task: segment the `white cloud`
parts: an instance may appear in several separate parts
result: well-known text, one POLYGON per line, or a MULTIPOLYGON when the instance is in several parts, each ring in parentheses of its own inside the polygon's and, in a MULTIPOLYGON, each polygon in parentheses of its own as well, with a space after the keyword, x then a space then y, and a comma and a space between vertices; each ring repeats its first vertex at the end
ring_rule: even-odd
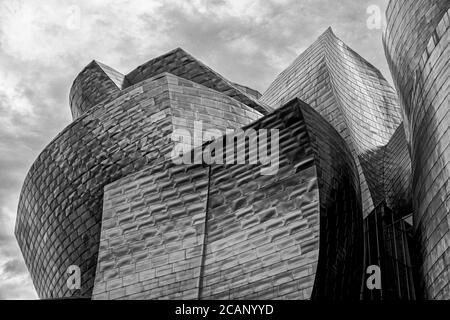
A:
MULTIPOLYGON (((0 78, 0 90, 2 97, 10 107, 10 111, 19 113, 22 116, 29 116, 32 111, 32 106, 30 102, 24 96, 20 89, 18 75, 14 74, 10 72, 4 72, 0 78)), ((3 116, 0 112, 0 120, 3 116)))
POLYGON ((24 273, 18 275, 14 274, 12 275, 9 273, 0 273, 0 299, 17 300, 24 300, 22 299, 33 300, 38 298, 38 297, 35 291, 30 277, 28 274, 24 273))

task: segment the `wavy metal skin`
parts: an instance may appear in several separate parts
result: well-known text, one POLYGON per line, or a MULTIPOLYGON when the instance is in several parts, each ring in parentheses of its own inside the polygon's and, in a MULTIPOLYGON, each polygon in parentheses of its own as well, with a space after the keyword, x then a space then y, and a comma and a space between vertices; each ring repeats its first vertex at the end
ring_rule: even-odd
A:
MULTIPOLYGON (((308 105, 297 99, 243 128, 256 130, 279 130, 279 168, 275 175, 261 175, 262 164, 220 164, 192 166, 175 166, 171 161, 154 167, 150 167, 116 181, 105 188, 105 202, 101 236, 101 243, 93 299, 100 299, 358 299, 363 268, 362 213, 358 174, 354 160, 346 144, 333 127, 308 105)), ((248 151, 249 143, 239 139, 234 148, 244 147, 248 151)))
MULTIPOLYGON (((155 181, 161 182, 160 196, 167 197, 163 191, 168 185, 164 178, 169 167, 173 145, 169 136, 176 128, 188 129, 193 136, 193 120, 203 120, 204 129, 240 128, 263 117, 258 111, 224 94, 188 80, 166 73, 151 77, 147 74, 135 84, 119 91, 121 77, 114 78, 107 67, 94 62, 83 71, 72 90, 77 119, 52 141, 38 157, 27 176, 20 197, 15 233, 39 296, 43 298, 91 297, 96 273, 101 229, 107 230, 106 239, 108 250, 100 256, 100 260, 110 258, 114 243, 120 246, 119 253, 130 253, 129 249, 120 245, 120 239, 113 239, 121 230, 114 227, 113 223, 126 224, 124 230, 131 230, 129 216, 102 222, 102 216, 109 217, 103 202, 106 186, 109 196, 115 196, 111 185, 145 168, 150 170, 155 181), (82 273, 81 291, 72 291, 67 286, 67 268, 72 265, 79 265, 82 273)), ((259 176, 262 195, 267 193, 260 206, 275 206, 280 219, 268 222, 267 226, 276 231, 285 214, 290 214, 301 223, 286 226, 281 232, 290 239, 278 239, 280 246, 290 244, 284 240, 297 241, 298 258, 289 246, 283 252, 284 269, 273 264, 273 270, 279 273, 271 279, 279 284, 272 291, 277 297, 292 293, 303 299, 314 297, 357 298, 360 279, 353 274, 362 271, 362 218, 359 179, 353 157, 340 136, 321 116, 304 103, 295 101, 251 126, 258 128, 278 128, 283 131, 282 155, 283 174, 266 177, 259 176), (288 192, 291 181, 280 187, 280 179, 284 177, 299 179, 295 195, 288 192), (280 193, 279 204, 275 200, 266 201, 277 189, 280 193), (298 277, 295 286, 285 284, 286 277, 298 277), (340 272, 351 268, 355 272, 341 277, 340 272), (306 166, 304 156, 313 159, 306 166), (313 194, 315 202, 308 198, 313 194), (316 266, 320 272, 315 276, 316 266)), ((206 180, 195 170, 175 169, 173 177, 176 185, 184 190, 183 200, 206 196, 203 191, 198 195, 189 191, 192 184, 200 191, 206 180)), ((114 286, 128 282, 122 278, 112 284, 111 277, 123 270, 128 258, 101 266, 97 272, 105 277, 104 290, 121 289, 114 286)), ((217 176, 218 172, 243 171, 239 166, 216 168, 209 180, 217 184, 218 191, 223 191, 225 181, 217 176)), ((230 230, 220 237, 214 224, 206 224, 211 244, 229 235, 231 230, 241 224, 232 224, 230 230)), ((248 207, 255 209, 264 221, 270 218, 254 201, 248 207)), ((199 297, 219 297, 213 291, 203 291, 199 297)), ((249 192, 253 179, 240 186, 244 192, 249 192)), ((138 206, 132 206, 131 212, 138 214, 138 206)), ((230 182, 239 182, 232 173, 230 182)), ((206 255, 205 262, 216 257, 206 255)), ((111 206, 123 204, 112 200, 111 206)), ((222 286, 226 279, 221 279, 218 285, 222 286)), ((117 291, 107 297, 117 297, 117 291)), ((170 220, 167 228, 174 228, 170 220)), ((264 289, 260 294, 270 294, 264 289)), ((232 96, 237 92, 231 87, 232 96)), ((257 167, 252 170, 259 174, 257 167)))
POLYGON ((414 212, 414 229, 420 248, 421 272, 424 279, 423 290, 426 298, 435 299, 450 299, 450 162, 450 49, 450 0, 403 0, 401 1, 391 1, 387 9, 387 27, 384 37, 386 55, 399 95, 404 114, 406 131, 412 160, 412 193, 414 212))
POLYGON ((349 148, 344 142, 342 138, 330 124, 326 122, 320 114, 305 103, 300 102, 300 108, 304 117, 315 156, 318 176, 320 195, 320 242, 319 259, 316 278, 312 295, 313 299, 357 300, 360 287, 360 282, 363 272, 363 247, 362 202, 359 177, 357 167, 349 148), (346 270, 353 270, 347 273, 346 270))
MULTIPOLYGON (((427 291, 431 297, 447 297, 449 285, 445 283, 450 261, 448 177, 449 148, 445 141, 450 141, 448 103, 448 59, 449 20, 446 12, 426 48, 427 62, 419 63, 414 84, 409 84, 410 78, 394 75, 397 85, 405 80, 413 90, 413 98, 401 90, 406 118, 404 126, 396 94, 378 70, 343 43, 329 29, 288 68, 282 72, 262 96, 255 90, 230 82, 180 48, 149 61, 126 75, 94 60, 76 78, 69 96, 74 122, 52 141, 34 163, 25 181, 20 198, 16 226, 16 236, 38 293, 42 298, 87 297, 115 299, 125 298, 234 298, 359 299, 364 262, 379 261, 383 255, 369 247, 408 248, 408 225, 404 217, 412 212, 411 189, 413 193, 416 229, 422 243, 423 269, 427 291), (257 165, 174 166, 170 154, 174 145, 170 134, 177 129, 187 129, 200 147, 193 123, 202 120, 204 129, 280 129, 280 168, 275 176, 261 176, 257 165), (69 265, 80 265, 83 277, 81 291, 70 291, 65 284, 69 265), (366 237, 377 236, 365 245, 374 255, 363 257, 363 218, 366 218, 366 237), (401 241, 396 239, 396 227, 401 228, 401 241), (414 158, 412 167, 407 142, 414 158)), ((411 262, 386 249, 390 277, 396 277, 395 286, 400 286, 399 264, 410 281, 411 262)), ((391 296, 414 295, 414 285, 410 291, 392 289, 391 296)), ((390 68, 402 71, 394 49, 390 68)), ((397 10, 402 15, 401 5, 390 5, 388 10, 397 10)), ((403 44, 405 48, 414 41, 408 38, 403 44)), ((429 20, 437 10, 433 5, 429 20)))
POLYGON ((384 198, 384 183, 382 179, 384 167, 383 149, 388 143, 395 131, 401 123, 401 115, 395 92, 389 85, 380 72, 337 38, 330 27, 318 40, 295 60, 292 65, 282 72, 260 99, 274 108, 295 97, 302 99, 309 104, 334 126, 350 147, 355 158, 359 170, 363 202, 363 209, 365 218, 384 198))
MULTIPOLYGON (((189 129, 193 133, 193 121, 200 116, 205 126, 216 127, 239 128, 260 118, 261 114, 249 107, 227 96, 190 81, 168 74, 163 74, 145 80, 120 92, 110 102, 99 103, 87 110, 54 139, 39 156, 28 173, 20 196, 15 233, 38 294, 42 298, 56 298, 72 296, 90 296, 93 288, 99 243, 104 186, 149 165, 155 166, 168 158, 173 148, 170 135, 177 128, 189 129), (81 291, 70 291, 66 285, 66 270, 71 265, 79 265, 82 273, 81 291), (177 121, 181 117, 190 121, 177 121)), ((90 86, 94 89, 107 87, 97 79, 90 86)))
POLYGON ((210 204, 208 215, 204 286, 201 298, 211 299, 220 298, 231 299, 244 294, 245 298, 280 299, 358 299, 362 269, 362 214, 358 175, 356 165, 349 149, 335 129, 322 117, 308 105, 298 99, 294 100, 243 129, 278 129, 280 138, 279 169, 275 176, 261 176, 259 166, 250 165, 244 166, 213 165, 211 169, 210 204), (248 248, 254 248, 254 259, 232 268, 238 254, 244 258, 248 248), (236 254, 222 263, 218 254, 228 243, 230 252, 236 254), (247 283, 237 287, 236 282, 247 283), (236 238, 245 239, 237 243, 236 238), (231 274, 237 274, 234 280, 231 274), (352 274, 344 271, 353 270, 352 274), (224 287, 230 291, 223 292, 224 287))

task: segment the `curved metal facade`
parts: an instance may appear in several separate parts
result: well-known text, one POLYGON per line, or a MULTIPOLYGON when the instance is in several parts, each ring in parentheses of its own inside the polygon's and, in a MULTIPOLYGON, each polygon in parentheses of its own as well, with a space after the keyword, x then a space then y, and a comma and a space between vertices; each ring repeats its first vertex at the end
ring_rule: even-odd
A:
MULTIPOLYGON (((193 132, 192 124, 185 119, 201 119, 205 128, 212 127, 239 128, 261 117, 260 113, 227 96, 187 80, 168 74, 162 74, 139 83, 122 91, 113 100, 93 106, 80 116, 51 142, 39 156, 28 173, 20 197, 16 226, 16 236, 38 293, 41 298, 65 297, 73 294, 91 296, 96 266, 102 213, 103 189, 105 185, 150 165, 154 166, 170 157, 173 145, 170 139, 171 133, 179 127, 193 132), (66 286, 66 270, 71 264, 80 266, 82 273, 82 292, 71 293, 66 286)), ((102 86, 103 73, 100 78, 94 79, 92 86, 102 86)))
MULTIPOLYGON (((43 298, 79 296, 101 299, 254 299, 354 299, 379 296, 363 289, 364 265, 380 264, 384 278, 380 298, 416 298, 409 248, 410 216, 414 209, 415 232, 421 244, 422 270, 429 297, 448 298, 449 242, 448 153, 448 91, 449 21, 448 4, 435 0, 429 7, 398 1, 388 7, 388 30, 385 37, 386 51, 401 98, 405 121, 395 93, 378 70, 343 43, 329 29, 289 67, 282 72, 262 96, 255 90, 229 81, 181 49, 175 49, 140 66, 126 75, 93 60, 76 78, 70 93, 70 105, 74 121, 48 145, 32 166, 23 186, 18 209, 16 236, 39 295, 43 298), (277 130, 279 150, 267 157, 278 157, 279 165, 274 175, 262 175, 260 164, 175 164, 172 152, 176 144, 172 133, 183 131, 182 143, 195 156, 209 150, 213 142, 205 142, 204 130, 217 130, 225 141, 230 137, 228 129, 241 129, 255 132, 277 130), (75 291, 68 289, 66 269, 72 265, 81 266, 82 290, 75 291), (424 29, 430 36, 419 35, 421 46, 414 35, 421 27, 407 28, 417 22, 407 20, 418 12, 425 12, 429 23, 424 29), (203 128, 195 127, 200 120, 203 128)), ((248 152, 250 143, 259 143, 260 139, 250 136, 248 140, 233 140, 234 149, 248 152)))
POLYGON ((379 71, 347 46, 328 29, 316 42, 303 53, 284 71, 277 78, 263 95, 261 101, 276 107, 288 100, 297 97, 308 103, 326 119, 339 132, 351 149, 358 167, 360 177, 363 202, 364 217, 368 216, 385 198, 383 177, 385 157, 384 149, 401 123, 401 111, 394 91, 379 71))
POLYGON ((113 183, 106 188, 100 250, 93 299, 322 299, 358 299, 363 268, 362 251, 362 216, 358 174, 351 153, 338 133, 322 117, 303 102, 295 100, 243 129, 248 130, 279 130, 279 167, 276 176, 261 175, 261 165, 242 165, 176 166, 169 161, 158 168, 148 168, 113 183), (190 172, 195 180, 186 179, 190 172))
POLYGON ((412 262, 407 252, 409 248, 409 234, 408 223, 402 221, 412 213, 411 192, 411 161, 407 145, 401 110, 394 91, 379 71, 347 46, 328 29, 316 42, 303 53, 284 71, 277 78, 263 95, 261 100, 275 108, 293 97, 297 97, 307 102, 329 122, 341 135, 350 149, 358 168, 363 203, 365 238, 365 266, 376 265, 381 267, 383 284, 380 292, 374 293, 363 286, 361 295, 362 299, 413 299, 415 295, 415 287, 412 281, 412 262))
POLYGON ((90 63, 75 80, 69 97, 74 121, 49 144, 36 160, 26 178, 20 198, 16 226, 16 236, 40 298, 83 297, 106 298, 235 298, 254 297, 306 299, 311 298, 358 298, 360 281, 362 274, 362 210, 359 176, 354 158, 337 131, 305 103, 295 100, 283 108, 268 114, 271 108, 258 100, 259 92, 228 81, 178 48, 145 64, 125 76, 98 62, 90 63), (262 176, 257 165, 176 166, 173 162, 171 134, 180 128, 196 136, 195 121, 202 121, 203 129, 276 129, 280 131, 280 168, 276 175, 262 176), (67 268, 78 264, 82 274, 81 290, 70 290, 67 285, 67 268), (354 270, 342 277, 341 271, 354 270))
POLYGON ((406 131, 412 160, 412 193, 414 212, 414 230, 420 247, 421 271, 425 296, 432 299, 450 299, 450 207, 449 189, 450 143, 450 115, 449 111, 450 101, 450 2, 446 0, 404 0, 402 1, 391 1, 387 10, 387 29, 384 36, 385 51, 399 95, 404 114, 406 131))

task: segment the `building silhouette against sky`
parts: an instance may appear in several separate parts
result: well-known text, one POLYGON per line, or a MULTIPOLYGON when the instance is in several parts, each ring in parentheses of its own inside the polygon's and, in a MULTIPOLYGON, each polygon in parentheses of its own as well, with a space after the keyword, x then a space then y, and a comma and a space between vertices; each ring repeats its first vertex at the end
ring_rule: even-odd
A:
POLYGON ((400 98, 379 71, 336 37, 330 27, 275 80, 264 93, 229 81, 180 48, 151 60, 125 75, 97 61, 91 62, 76 78, 70 91, 70 104, 73 120, 44 150, 35 162, 25 180, 20 199, 16 227, 16 236, 40 298, 147 299, 392 299, 449 298, 450 235, 448 150, 449 62, 449 1, 392 1, 387 11, 388 25, 384 39, 387 56, 400 98), (173 152, 179 145, 173 138, 176 132, 185 132, 181 146, 188 146, 188 158, 208 154, 224 161, 178 163, 173 152), (276 171, 266 175, 263 163, 251 162, 254 144, 277 163, 276 171), (227 163, 228 158, 219 152, 218 141, 231 141, 232 149, 240 151, 245 163, 227 163), (366 270, 372 266, 380 267, 382 287, 368 288, 366 270), (80 289, 70 287, 68 270, 72 265, 81 268, 80 289), (201 136, 210 129, 224 133, 212 140, 201 136), (237 137, 227 129, 241 130, 237 137), (272 139, 262 139, 267 131, 272 139))

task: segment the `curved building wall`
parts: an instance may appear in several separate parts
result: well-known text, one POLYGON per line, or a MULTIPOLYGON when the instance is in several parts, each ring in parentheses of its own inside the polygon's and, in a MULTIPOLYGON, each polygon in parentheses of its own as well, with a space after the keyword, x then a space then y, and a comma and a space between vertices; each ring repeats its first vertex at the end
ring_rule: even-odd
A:
MULTIPOLYGON (((261 117, 260 113, 227 96, 190 81, 168 74, 163 74, 139 83, 122 91, 118 97, 107 103, 100 103, 88 110, 70 125, 49 144, 34 163, 27 176, 21 193, 16 224, 16 236, 40 298, 66 297, 73 295, 90 296, 93 288, 99 242, 102 213, 103 189, 105 185, 148 166, 155 166, 169 158, 173 145, 170 138, 172 132, 178 128, 188 129, 193 134, 193 123, 200 115, 205 127, 239 128, 261 117), (68 291, 66 270, 71 265, 77 265, 81 268, 82 276, 81 292, 68 291), (179 115, 183 116, 184 122, 176 121, 179 115)), ((105 87, 96 79, 91 86, 105 87)))
POLYGON ((92 61, 89 65, 85 67, 75 79, 71 88, 69 96, 69 102, 73 120, 78 118, 90 109, 101 102, 105 103, 114 99, 120 93, 125 76, 111 68, 96 61, 92 61))
POLYGON ((296 59, 291 66, 281 73, 260 99, 274 108, 295 97, 299 98, 310 104, 317 111, 339 132, 351 149, 356 161, 359 171, 363 201, 364 216, 368 215, 384 198, 383 183, 381 177, 383 173, 383 148, 388 142, 401 122, 401 115, 395 93, 378 70, 349 48, 328 29, 316 42, 296 59))
POLYGON ((322 116, 306 104, 302 103, 301 107, 315 156, 320 194, 320 233, 321 237, 320 242, 319 261, 313 295, 314 299, 350 299, 355 300, 359 299, 360 281, 363 271, 363 244, 362 203, 359 176, 354 159, 348 147, 330 124, 325 121, 322 116))
POLYGON ((295 100, 244 129, 278 129, 280 139, 279 168, 274 176, 261 176, 260 171, 261 167, 256 165, 239 166, 215 165, 211 167, 211 180, 207 221, 206 253, 201 297, 207 299, 317 299, 321 298, 338 299, 358 299, 360 280, 357 275, 362 273, 362 215, 358 176, 352 156, 339 134, 322 117, 303 102, 295 100), (348 268, 354 269, 354 275, 342 272, 348 268))
POLYGON ((424 292, 427 298, 450 299, 450 200, 449 196, 450 136, 450 115, 449 111, 450 99, 450 2, 446 0, 411 1, 391 1, 387 10, 387 29, 384 36, 386 55, 400 96, 405 118, 407 136, 410 146, 412 162, 412 194, 414 210, 414 227, 421 250, 421 272, 424 278, 424 292))
MULTIPOLYGON (((362 214, 357 169, 351 154, 339 134, 317 113, 304 103, 296 100, 244 128, 256 130, 279 130, 279 154, 279 168, 275 175, 261 175, 261 164, 220 164, 192 166, 186 165, 175 166, 170 162, 146 169, 106 186, 100 248, 93 299, 308 299, 313 298, 358 299, 362 273, 362 214)), ((246 142, 246 151, 250 143, 239 139, 235 148, 246 142)))

